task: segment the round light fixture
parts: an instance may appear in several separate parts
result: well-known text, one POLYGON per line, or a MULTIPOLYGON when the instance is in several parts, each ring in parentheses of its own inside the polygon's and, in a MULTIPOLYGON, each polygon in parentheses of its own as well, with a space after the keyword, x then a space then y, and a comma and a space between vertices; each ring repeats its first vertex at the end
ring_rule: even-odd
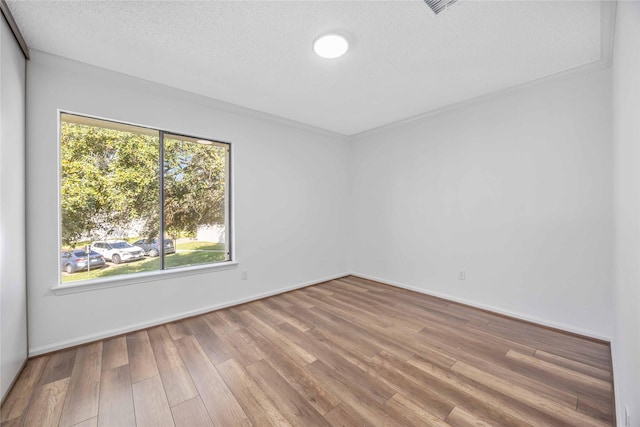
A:
POLYGON ((331 59, 337 58, 345 54, 349 47, 349 43, 345 37, 337 34, 326 34, 316 39, 313 45, 313 49, 316 54, 322 58, 331 59))

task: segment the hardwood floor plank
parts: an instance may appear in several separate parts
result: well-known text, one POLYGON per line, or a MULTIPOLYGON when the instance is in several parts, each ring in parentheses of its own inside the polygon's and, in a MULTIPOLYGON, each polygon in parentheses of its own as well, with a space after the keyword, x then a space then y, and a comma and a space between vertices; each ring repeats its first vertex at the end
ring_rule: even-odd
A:
POLYGON ((317 315, 326 322, 323 325, 336 335, 342 335, 348 339, 355 339, 360 338, 366 341, 373 346, 379 351, 383 349, 392 353, 405 360, 411 358, 415 353, 404 346, 375 331, 373 328, 369 328, 352 323, 319 307, 314 307, 310 312, 317 315))
MULTIPOLYGON (((419 332, 430 338, 439 337, 464 351, 468 351, 473 348, 473 354, 480 354, 487 357, 504 357, 511 349, 508 344, 499 339, 495 339, 488 335, 480 335, 469 332, 463 327, 457 328, 444 325, 427 325, 419 332)), ((531 355, 536 349, 531 349, 531 355)))
POLYGON ((256 301, 257 305, 259 309, 277 319, 278 319, 278 324, 286 323, 290 324, 300 330, 304 332, 309 330, 310 328, 305 322, 301 321, 296 317, 289 314, 286 310, 289 306, 283 308, 279 307, 273 308, 268 305, 266 301, 256 301))
POLYGON ((538 358, 523 354, 513 350, 509 350, 505 356, 510 359, 534 368, 546 374, 546 376, 552 376, 570 383, 575 386, 570 389, 581 390, 590 389, 607 398, 612 394, 612 385, 608 382, 555 364, 538 358))
POLYGON ((161 379, 158 375, 133 384, 132 386, 135 411, 136 427, 173 427, 174 425, 172 414, 165 395, 161 379))
POLYGON ((197 396, 189 400, 183 402, 178 405, 171 408, 175 425, 177 427, 215 427, 200 397, 197 396))
POLYGON ((372 299, 370 303, 364 305, 365 308, 355 307, 351 306, 352 296, 348 294, 336 293, 331 297, 327 297, 322 300, 329 303, 331 307, 340 307, 343 311, 352 313, 356 315, 356 319, 362 320, 377 319, 377 322, 371 321, 368 323, 384 328, 393 325, 403 327, 417 332, 421 330, 423 326, 421 320, 388 304, 379 303, 376 298, 371 298, 370 294, 366 294, 360 299, 372 299), (376 314, 382 310, 386 315, 380 316, 376 314), (368 316, 360 315, 367 312, 368 316))
MULTIPOLYGON (((383 328, 390 326, 395 323, 387 316, 377 316, 374 311, 377 304, 365 303, 361 303, 365 308, 353 305, 354 299, 353 295, 346 295, 338 293, 331 296, 318 299, 318 306, 332 313, 339 313, 340 317, 352 322, 357 323, 365 322, 383 328)), ((406 322, 410 325, 417 328, 416 322, 406 322)))
POLYGON ((225 347, 232 357, 238 361, 243 365, 247 365, 263 359, 263 354, 254 346, 253 346, 236 331, 215 312, 203 316, 210 328, 215 331, 225 347))
POLYGON ((451 355, 434 347, 429 343, 428 345, 423 343, 415 332, 398 327, 392 326, 385 331, 385 336, 392 341, 403 345, 409 350, 436 365, 446 369, 450 368, 457 360, 451 355))
POLYGON ((291 292, 285 294, 289 301, 293 301, 296 306, 300 307, 306 311, 308 311, 308 309, 316 307, 319 303, 319 299, 311 297, 299 291, 291 292))
POLYGON ((73 425, 98 415, 99 393, 103 345, 102 341, 84 345, 78 348, 75 362, 71 376, 64 405, 59 423, 61 427, 73 426, 73 425))
POLYGON ((41 356, 27 361, 26 365, 18 377, 11 390, 6 397, 0 409, 0 422, 6 422, 13 419, 18 419, 23 416, 28 406, 34 391, 47 364, 49 356, 41 356))
POLYGON ((123 365, 118 367, 102 372, 100 387, 100 393, 98 419, 100 427, 109 427, 113 426, 124 427, 135 427, 136 425, 131 379, 128 365, 123 365))
POLYGON ((608 370, 611 364, 610 351, 607 345, 583 339, 557 331, 521 322, 515 322, 511 319, 499 318, 493 320, 483 327, 484 330, 517 342, 526 341, 527 345, 535 348, 598 368, 608 370))
POLYGON ((447 312, 451 313, 461 318, 465 319, 469 322, 474 322, 479 325, 486 325, 490 321, 500 317, 495 314, 476 308, 459 304, 452 303, 447 306, 447 312))
POLYGON ((281 308, 282 313, 283 312, 292 319, 290 322, 291 324, 302 331, 307 331, 313 328, 314 326, 313 322, 309 321, 309 320, 306 314, 308 311, 301 306, 290 305, 285 307, 281 308))
POLYGON ((283 316, 279 313, 270 309, 265 305, 263 301, 259 300, 252 303, 249 307, 251 312, 259 316, 261 320, 273 327, 275 327, 283 323, 287 323, 283 316))
POLYGON ((363 371, 336 352, 330 346, 325 343, 315 339, 313 335, 301 332, 289 325, 281 325, 279 329, 285 333, 291 340, 306 348, 325 364, 348 380, 353 387, 368 395, 378 403, 383 404, 395 394, 396 390, 390 387, 375 376, 363 371))
POLYGON ((272 309, 278 311, 284 308, 291 306, 291 304, 283 299, 281 297, 282 294, 278 295, 277 295, 263 299, 262 301, 266 304, 272 309))
MULTIPOLYGON (((376 286, 372 283, 369 287, 368 294, 390 298, 394 307, 398 307, 402 305, 408 305, 414 308, 419 308, 428 313, 432 312, 433 314, 440 313, 448 313, 448 307, 455 303, 439 298, 431 297, 412 291, 387 285, 376 286)), ((465 317, 456 316, 451 313, 449 319, 454 323, 460 323, 465 317)))
POLYGON ((42 385, 37 388, 34 393, 29 412, 25 416, 23 425, 26 427, 54 427, 58 426, 69 384, 69 378, 65 378, 54 382, 49 382, 42 385))
POLYGON ((294 389, 290 385, 276 370, 264 361, 260 361, 246 367, 251 378, 257 383, 293 426, 329 426, 328 422, 294 389))
POLYGON ((296 291, 291 291, 286 293, 278 295, 279 298, 283 300, 287 303, 292 306, 299 307, 305 310, 314 307, 314 303, 312 299, 309 301, 301 300, 297 300, 298 295, 296 291))
MULTIPOLYGON (((454 406, 458 406, 480 418, 489 420, 490 424, 510 426, 529 426, 558 425, 557 420, 526 405, 519 402, 512 402, 507 395, 498 394, 493 390, 480 384, 448 371, 443 370, 427 362, 416 356, 407 363, 415 367, 420 371, 408 371, 411 377, 419 382, 433 384, 433 388, 446 395, 454 406), (447 390, 454 390, 453 395, 447 390)), ((389 359, 383 353, 381 357, 389 359)))
POLYGON ((220 339, 209 326, 202 315, 197 317, 190 318, 183 321, 186 327, 198 341, 200 345, 214 365, 230 358, 231 356, 220 339))
POLYGON ((240 364, 233 359, 230 359, 215 366, 219 373, 238 401, 254 426, 269 426, 280 427, 291 426, 287 419, 281 414, 271 402, 264 391, 250 378, 248 374, 240 364))
POLYGON ((451 387, 443 392, 445 385, 436 383, 439 386, 437 390, 423 387, 416 381, 412 374, 413 367, 409 365, 405 366, 401 361, 392 357, 386 358, 382 355, 386 354, 381 352, 381 356, 377 356, 369 363, 373 370, 381 377, 385 378, 389 383, 394 385, 397 392, 403 393, 403 396, 410 396, 414 401, 418 402, 422 405, 429 408, 429 412, 443 420, 452 409, 456 400, 461 400, 466 397, 451 387))
POLYGON ((173 340, 178 340, 190 335, 191 335, 187 328, 184 325, 182 321, 175 322, 169 323, 165 325, 169 331, 170 335, 173 340))
POLYGON ((126 340, 131 378, 133 384, 158 375, 159 373, 151 345, 149 339, 147 331, 143 330, 127 335, 126 340))
POLYGON ((602 426, 607 424, 584 415, 576 411, 567 410, 567 408, 551 400, 542 397, 523 388, 514 385, 500 378, 475 368, 462 362, 457 362, 452 366, 451 370, 468 378, 479 383, 484 384, 496 391, 510 395, 524 403, 541 411, 555 418, 560 422, 578 426, 602 426))
POLYGON ((424 409, 409 399, 408 399, 401 393, 396 393, 385 405, 394 409, 401 414, 403 420, 406 421, 407 425, 427 425, 437 427, 447 427, 448 425, 443 419, 424 409))
POLYGON ((614 417, 613 408, 614 406, 613 395, 611 400, 604 404, 595 402, 588 398, 578 397, 577 411, 591 417, 602 421, 605 423, 613 425, 614 423, 614 417))
POLYGON ((441 323, 433 324, 427 321, 423 329, 427 330, 431 330, 435 329, 440 332, 468 338, 470 345, 475 346, 479 343, 485 343, 489 347, 493 346, 499 348, 503 352, 510 350, 515 350, 523 354, 532 355, 536 352, 536 348, 526 345, 516 341, 510 340, 498 335, 493 334, 476 327, 470 327, 468 322, 463 326, 455 324, 441 323))
POLYGON ((163 326, 159 326, 148 330, 149 339, 156 359, 156 363, 163 383, 169 405, 172 407, 178 404, 196 397, 198 393, 189 373, 183 362, 167 328, 163 326))
POLYGON ((609 370, 601 369, 560 356, 540 350, 536 350, 534 357, 572 370, 610 383, 611 381, 611 373, 609 370))
POLYGON ((23 425, 22 422, 22 418, 18 417, 19 418, 14 418, 0 423, 0 427, 20 427, 23 425))
POLYGON ((222 318, 227 324, 235 330, 243 329, 247 327, 247 325, 243 323, 239 316, 231 310, 220 310, 215 313, 222 318))
POLYGON ((376 355, 380 350, 380 348, 361 335, 348 334, 344 328, 344 324, 340 327, 327 318, 310 311, 306 311, 306 313, 299 315, 306 317, 306 321, 312 326, 309 330, 310 334, 319 329, 330 333, 334 340, 344 346, 359 351, 363 354, 370 357, 376 355))
POLYGON ((340 403, 333 395, 329 392, 311 375, 304 368, 305 364, 301 366, 286 352, 273 345, 264 337, 250 327, 245 331, 250 337, 255 346, 260 349, 267 357, 271 365, 280 375, 284 377, 295 390, 321 414, 324 414, 340 403))
POLYGON ((192 378, 202 400, 211 418, 215 425, 229 426, 234 425, 250 425, 250 422, 242 408, 201 347, 195 337, 187 337, 175 342, 179 352, 192 378))
POLYGON ((97 427, 98 425, 97 417, 94 417, 74 425, 73 427, 97 427))
MULTIPOLYGON (((321 286, 322 287, 314 286, 299 288, 297 292, 308 296, 314 299, 320 298, 324 296, 330 295, 333 293, 329 290, 324 288, 327 286, 321 286)), ((322 284, 326 285, 326 282, 322 284)))
POLYGON ((342 405, 338 405, 333 409, 326 414, 324 416, 331 426, 336 427, 362 427, 363 423, 359 420, 354 417, 348 412, 344 408, 342 405))
POLYGON ((352 276, 350 277, 345 277, 333 280, 327 283, 330 285, 338 286, 344 289, 348 289, 354 292, 369 292, 372 288, 366 284, 362 279, 357 279, 352 276))
MULTIPOLYGON (((475 367, 490 372, 507 379, 512 383, 528 389, 531 391, 552 399, 570 408, 575 408, 577 400, 576 393, 569 393, 551 386, 544 382, 539 381, 537 376, 531 376, 518 370, 518 366, 505 357, 490 357, 485 354, 474 355, 473 350, 470 351, 466 348, 457 346, 455 340, 449 340, 446 334, 443 334, 441 338, 430 336, 430 345, 440 351, 452 357, 470 364, 475 367)), ((429 364, 434 364, 433 360, 426 360, 429 364)), ((428 359, 422 356, 421 359, 428 359)))
POLYGON ((446 419, 447 424, 456 427, 491 427, 491 424, 486 423, 461 409, 457 407, 455 407, 446 419))
MULTIPOLYGON (((397 385, 389 381, 385 377, 378 374, 375 367, 372 367, 372 358, 353 350, 350 348, 340 343, 336 342, 330 334, 325 333, 317 328, 315 328, 308 332, 314 339, 331 348, 332 351, 352 364, 365 374, 375 378, 378 381, 384 384, 386 390, 391 390, 390 394, 397 390, 397 385)), ((369 393, 365 389, 364 393, 369 393)), ((354 369, 355 373, 359 372, 354 369)))
POLYGON ((244 320, 244 321, 270 341, 274 345, 280 348, 284 352, 288 352, 290 357, 295 360, 301 366, 305 364, 310 363, 316 360, 314 356, 282 335, 275 329, 247 310, 243 311, 241 316, 244 320))
POLYGON ((77 352, 77 348, 71 348, 73 349, 59 351, 51 354, 39 382, 40 385, 70 377, 74 366, 77 352))
POLYGON ((102 360, 102 370, 107 370, 129 364, 129 361, 127 347, 127 340, 125 336, 122 336, 104 341, 102 360))
POLYGON ((346 410, 354 417, 358 418, 362 425, 383 426, 401 426, 402 422, 394 418, 385 411, 383 406, 379 404, 365 393, 351 387, 348 380, 342 377, 327 365, 323 364, 321 360, 317 361, 309 365, 308 370, 328 387, 341 401, 346 410))

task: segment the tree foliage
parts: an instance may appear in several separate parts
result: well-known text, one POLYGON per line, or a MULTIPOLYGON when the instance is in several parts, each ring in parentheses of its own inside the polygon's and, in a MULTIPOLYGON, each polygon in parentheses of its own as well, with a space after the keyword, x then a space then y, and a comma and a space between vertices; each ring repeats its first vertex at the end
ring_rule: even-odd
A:
MULTIPOLYGON (((64 244, 73 246, 81 239, 94 239, 112 235, 117 229, 130 229, 133 223, 142 224, 144 234, 150 238, 158 235, 160 218, 159 137, 146 134, 66 122, 62 122, 61 131, 61 153, 62 175, 61 192, 62 222, 62 239, 64 244)), ((185 232, 194 233, 198 226, 224 222, 225 166, 225 152, 223 147, 205 145, 168 138, 165 142, 164 175, 164 191, 165 229, 175 235, 185 232)))
POLYGON ((225 189, 225 172, 226 156, 225 147, 205 145, 172 139, 166 139, 164 153, 164 197, 165 227, 173 236, 180 232, 195 233, 199 225, 209 225, 224 222, 225 189))

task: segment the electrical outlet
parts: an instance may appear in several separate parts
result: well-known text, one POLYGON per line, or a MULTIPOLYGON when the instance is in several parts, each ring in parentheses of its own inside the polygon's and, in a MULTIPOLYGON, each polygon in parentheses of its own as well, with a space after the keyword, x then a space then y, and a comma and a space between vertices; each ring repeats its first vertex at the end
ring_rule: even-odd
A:
POLYGON ((248 280, 248 271, 242 271, 241 274, 241 279, 244 280, 248 280))
POLYGON ((466 272, 465 270, 461 270, 459 271, 458 280, 465 280, 466 278, 466 272))
POLYGON ((631 417, 629 411, 628 405, 625 405, 625 427, 631 427, 631 417))

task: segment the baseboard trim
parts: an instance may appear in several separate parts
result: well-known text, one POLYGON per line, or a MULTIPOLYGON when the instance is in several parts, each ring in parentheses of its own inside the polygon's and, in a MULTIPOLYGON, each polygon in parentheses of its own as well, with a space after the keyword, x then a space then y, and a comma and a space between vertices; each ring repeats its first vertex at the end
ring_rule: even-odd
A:
POLYGON ((469 300, 438 292, 434 292, 406 284, 360 273, 354 272, 350 275, 357 277, 401 288, 455 302, 483 310, 534 324, 572 334, 606 343, 611 343, 611 337, 604 336, 598 333, 564 324, 545 320, 535 317, 493 306, 479 303, 469 300))
POLYGON ((28 358, 24 358, 26 359, 22 362, 21 366, 4 394, 0 400, 0 406, 3 405, 5 400, 12 390, 27 364, 28 360, 28 358))
POLYGON ((618 358, 616 346, 614 338, 610 341, 611 359, 611 369, 614 400, 614 409, 613 413, 614 415, 613 426, 618 425, 617 420, 624 420, 625 416, 624 412, 623 405, 620 399, 621 393, 619 382, 615 378, 619 378, 617 374, 618 358))
POLYGON ((455 302, 505 316, 576 335, 604 342, 611 343, 611 338, 591 331, 556 322, 552 322, 531 316, 493 306, 484 304, 442 293, 429 291, 421 288, 357 272, 344 273, 333 275, 291 286, 227 302, 144 322, 122 328, 113 329, 81 337, 31 349, 28 354, 29 358, 112 337, 187 318, 241 304, 265 298, 348 276, 354 276, 388 285, 455 302))
POLYGON ((146 322, 139 323, 128 327, 113 329, 89 335, 44 346, 37 347, 29 350, 29 358, 89 343, 156 326, 183 319, 245 303, 265 298, 329 281, 350 275, 349 273, 342 273, 325 277, 272 291, 259 294, 206 307, 156 319, 146 322))

